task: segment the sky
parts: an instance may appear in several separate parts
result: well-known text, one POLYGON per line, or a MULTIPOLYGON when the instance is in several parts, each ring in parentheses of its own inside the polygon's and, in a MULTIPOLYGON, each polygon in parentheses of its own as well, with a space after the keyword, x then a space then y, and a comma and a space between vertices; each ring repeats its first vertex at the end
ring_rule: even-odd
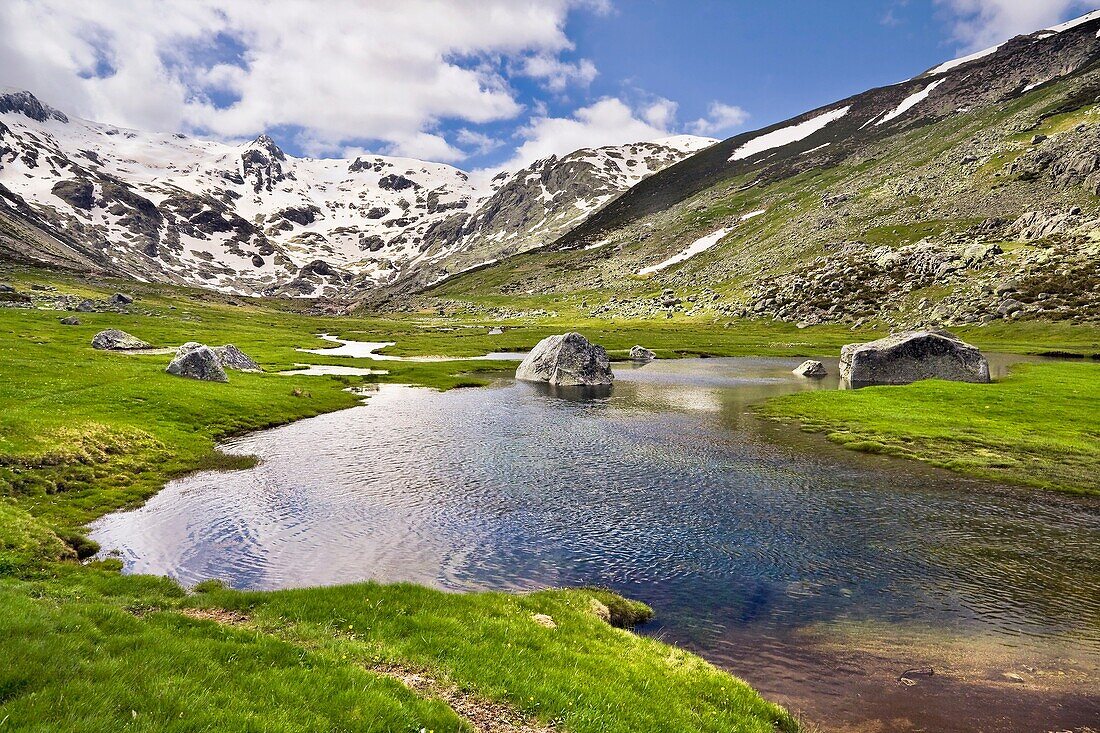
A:
POLYGON ((1098 0, 298 0, 2 0, 0 7, 0 86, 30 90, 47 103, 77 116, 122 126, 231 141, 247 140, 265 131, 290 155, 343 158, 368 153, 415 157, 479 171, 521 167, 537 159, 577 149, 688 134, 720 138, 763 127, 858 92, 907 79, 944 61, 1100 8, 1098 0))

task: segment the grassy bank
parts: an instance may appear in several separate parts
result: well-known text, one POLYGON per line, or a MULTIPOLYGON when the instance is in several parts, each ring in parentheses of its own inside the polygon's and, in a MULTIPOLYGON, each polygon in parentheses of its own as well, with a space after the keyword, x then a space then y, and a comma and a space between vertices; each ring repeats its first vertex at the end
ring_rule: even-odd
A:
MULTIPOLYGON (((412 586, 357 585, 270 593, 239 592, 205 584, 192 593, 163 578, 121 575, 117 561, 76 563, 96 549, 83 537, 83 524, 107 512, 142 502, 172 477, 201 468, 238 467, 247 462, 217 453, 215 443, 227 436, 350 406, 359 399, 345 388, 385 380, 445 388, 483 383, 515 365, 486 362, 377 364, 391 373, 366 377, 300 377, 269 373, 297 362, 347 363, 336 357, 299 354, 295 348, 325 346, 316 333, 348 330, 416 343, 419 334, 423 354, 472 349, 442 331, 408 322, 306 317, 276 303, 265 307, 192 291, 126 284, 139 297, 128 313, 80 313, 82 326, 61 326, 55 311, 0 309, 0 563, 0 730, 82 731, 127 730, 431 731, 560 729, 574 731, 794 731, 798 726, 786 712, 760 698, 749 686, 696 657, 622 629, 649 616, 648 608, 602 591, 559 590, 528 594, 449 594, 412 586), (169 355, 127 355, 91 350, 91 335, 106 327, 122 328, 160 347, 192 340, 237 344, 270 371, 265 374, 230 373, 229 384, 193 382, 164 374, 169 355)), ((59 282, 62 291, 102 300, 120 285, 59 282)))
POLYGON ((1100 495, 1100 363, 1017 364, 1009 377, 987 386, 930 380, 900 387, 872 387, 854 391, 801 393, 772 400, 759 408, 763 415, 800 421, 804 429, 827 433, 829 440, 853 449, 916 459, 973 476, 1081 494, 1100 495))

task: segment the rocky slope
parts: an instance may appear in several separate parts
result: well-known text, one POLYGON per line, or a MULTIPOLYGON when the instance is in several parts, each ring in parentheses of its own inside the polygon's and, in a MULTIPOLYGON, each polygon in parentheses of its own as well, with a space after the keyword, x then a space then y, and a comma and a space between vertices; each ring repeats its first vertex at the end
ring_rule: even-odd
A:
POLYGON ((546 247, 440 285, 428 292, 445 300, 497 294, 535 294, 574 299, 599 317, 687 313, 725 319, 741 316, 770 317, 800 323, 876 321, 893 326, 932 322, 950 324, 1021 318, 1100 319, 1100 11, 1063 25, 1010 40, 991 50, 938 66, 907 81, 862 93, 768 128, 725 140, 645 180, 546 247))
POLYGON ((238 146, 168 134, 146 133, 77 119, 44 104, 28 91, 0 90, 0 258, 192 285, 245 294, 334 295, 351 289, 370 290, 391 282, 427 283, 474 263, 530 249, 562 234, 634 183, 715 141, 688 137, 576 152, 561 159, 552 158, 481 184, 453 166, 382 156, 319 160, 289 156, 267 135, 238 146))

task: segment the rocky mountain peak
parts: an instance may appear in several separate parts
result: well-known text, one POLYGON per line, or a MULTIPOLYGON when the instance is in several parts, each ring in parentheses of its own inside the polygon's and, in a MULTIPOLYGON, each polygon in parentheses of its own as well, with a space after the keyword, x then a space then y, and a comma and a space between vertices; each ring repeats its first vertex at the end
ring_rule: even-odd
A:
POLYGON ((265 133, 261 133, 249 145, 250 149, 260 149, 264 151, 274 160, 278 160, 282 161, 286 160, 286 155, 271 137, 265 133))
POLYGON ((0 114, 9 113, 20 113, 38 122, 45 122, 51 119, 68 124, 69 119, 65 114, 43 103, 29 91, 0 91, 0 114))

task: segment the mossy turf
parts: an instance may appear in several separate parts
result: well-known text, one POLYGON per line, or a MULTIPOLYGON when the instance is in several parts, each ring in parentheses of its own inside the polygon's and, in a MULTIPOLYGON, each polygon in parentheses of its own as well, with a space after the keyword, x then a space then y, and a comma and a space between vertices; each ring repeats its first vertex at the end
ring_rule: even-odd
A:
POLYGON ((1100 364, 1089 362, 1018 364, 1009 376, 993 384, 980 385, 930 380, 904 386, 873 387, 852 391, 803 393, 776 398, 760 407, 761 414, 800 421, 805 429, 827 433, 829 440, 853 449, 916 459, 973 476, 1074 493, 1100 496, 1100 364))
MULTIPOLYGON (((313 318, 293 312, 293 304, 241 302, 208 293, 127 283, 87 283, 51 278, 60 291, 102 300, 119 288, 138 296, 130 313, 80 313, 82 326, 62 326, 57 311, 0 309, 0 637, 0 730, 57 731, 149 730, 332 731, 466 731, 472 727, 432 691, 412 690, 393 678, 392 669, 409 670, 523 718, 570 731, 795 731, 796 721, 741 682, 691 654, 613 626, 643 621, 652 613, 647 607, 600 590, 553 590, 530 594, 448 594, 416 586, 367 584, 278 592, 239 592, 207 582, 191 593, 168 579, 123 575, 116 560, 77 564, 95 551, 81 527, 99 515, 144 501, 172 477, 202 468, 240 468, 249 461, 216 452, 218 439, 350 406, 360 399, 346 388, 384 380, 444 388, 486 383, 515 364, 485 361, 369 364, 391 373, 364 377, 286 376, 271 372, 300 362, 346 364, 345 358, 299 353, 295 348, 332 346, 315 335, 322 332, 367 334, 424 354, 476 355, 493 348, 483 324, 461 339, 432 322, 313 318), (157 346, 170 347, 189 340, 236 344, 266 367, 267 374, 230 373, 229 384, 195 382, 163 373, 170 356, 109 353, 91 349, 92 334, 108 327, 122 328, 157 346), (535 622, 534 613, 552 617, 554 629, 535 622)), ((22 289, 47 278, 34 272, 6 275, 22 289)), ((507 343, 530 347, 533 330, 507 343)))

